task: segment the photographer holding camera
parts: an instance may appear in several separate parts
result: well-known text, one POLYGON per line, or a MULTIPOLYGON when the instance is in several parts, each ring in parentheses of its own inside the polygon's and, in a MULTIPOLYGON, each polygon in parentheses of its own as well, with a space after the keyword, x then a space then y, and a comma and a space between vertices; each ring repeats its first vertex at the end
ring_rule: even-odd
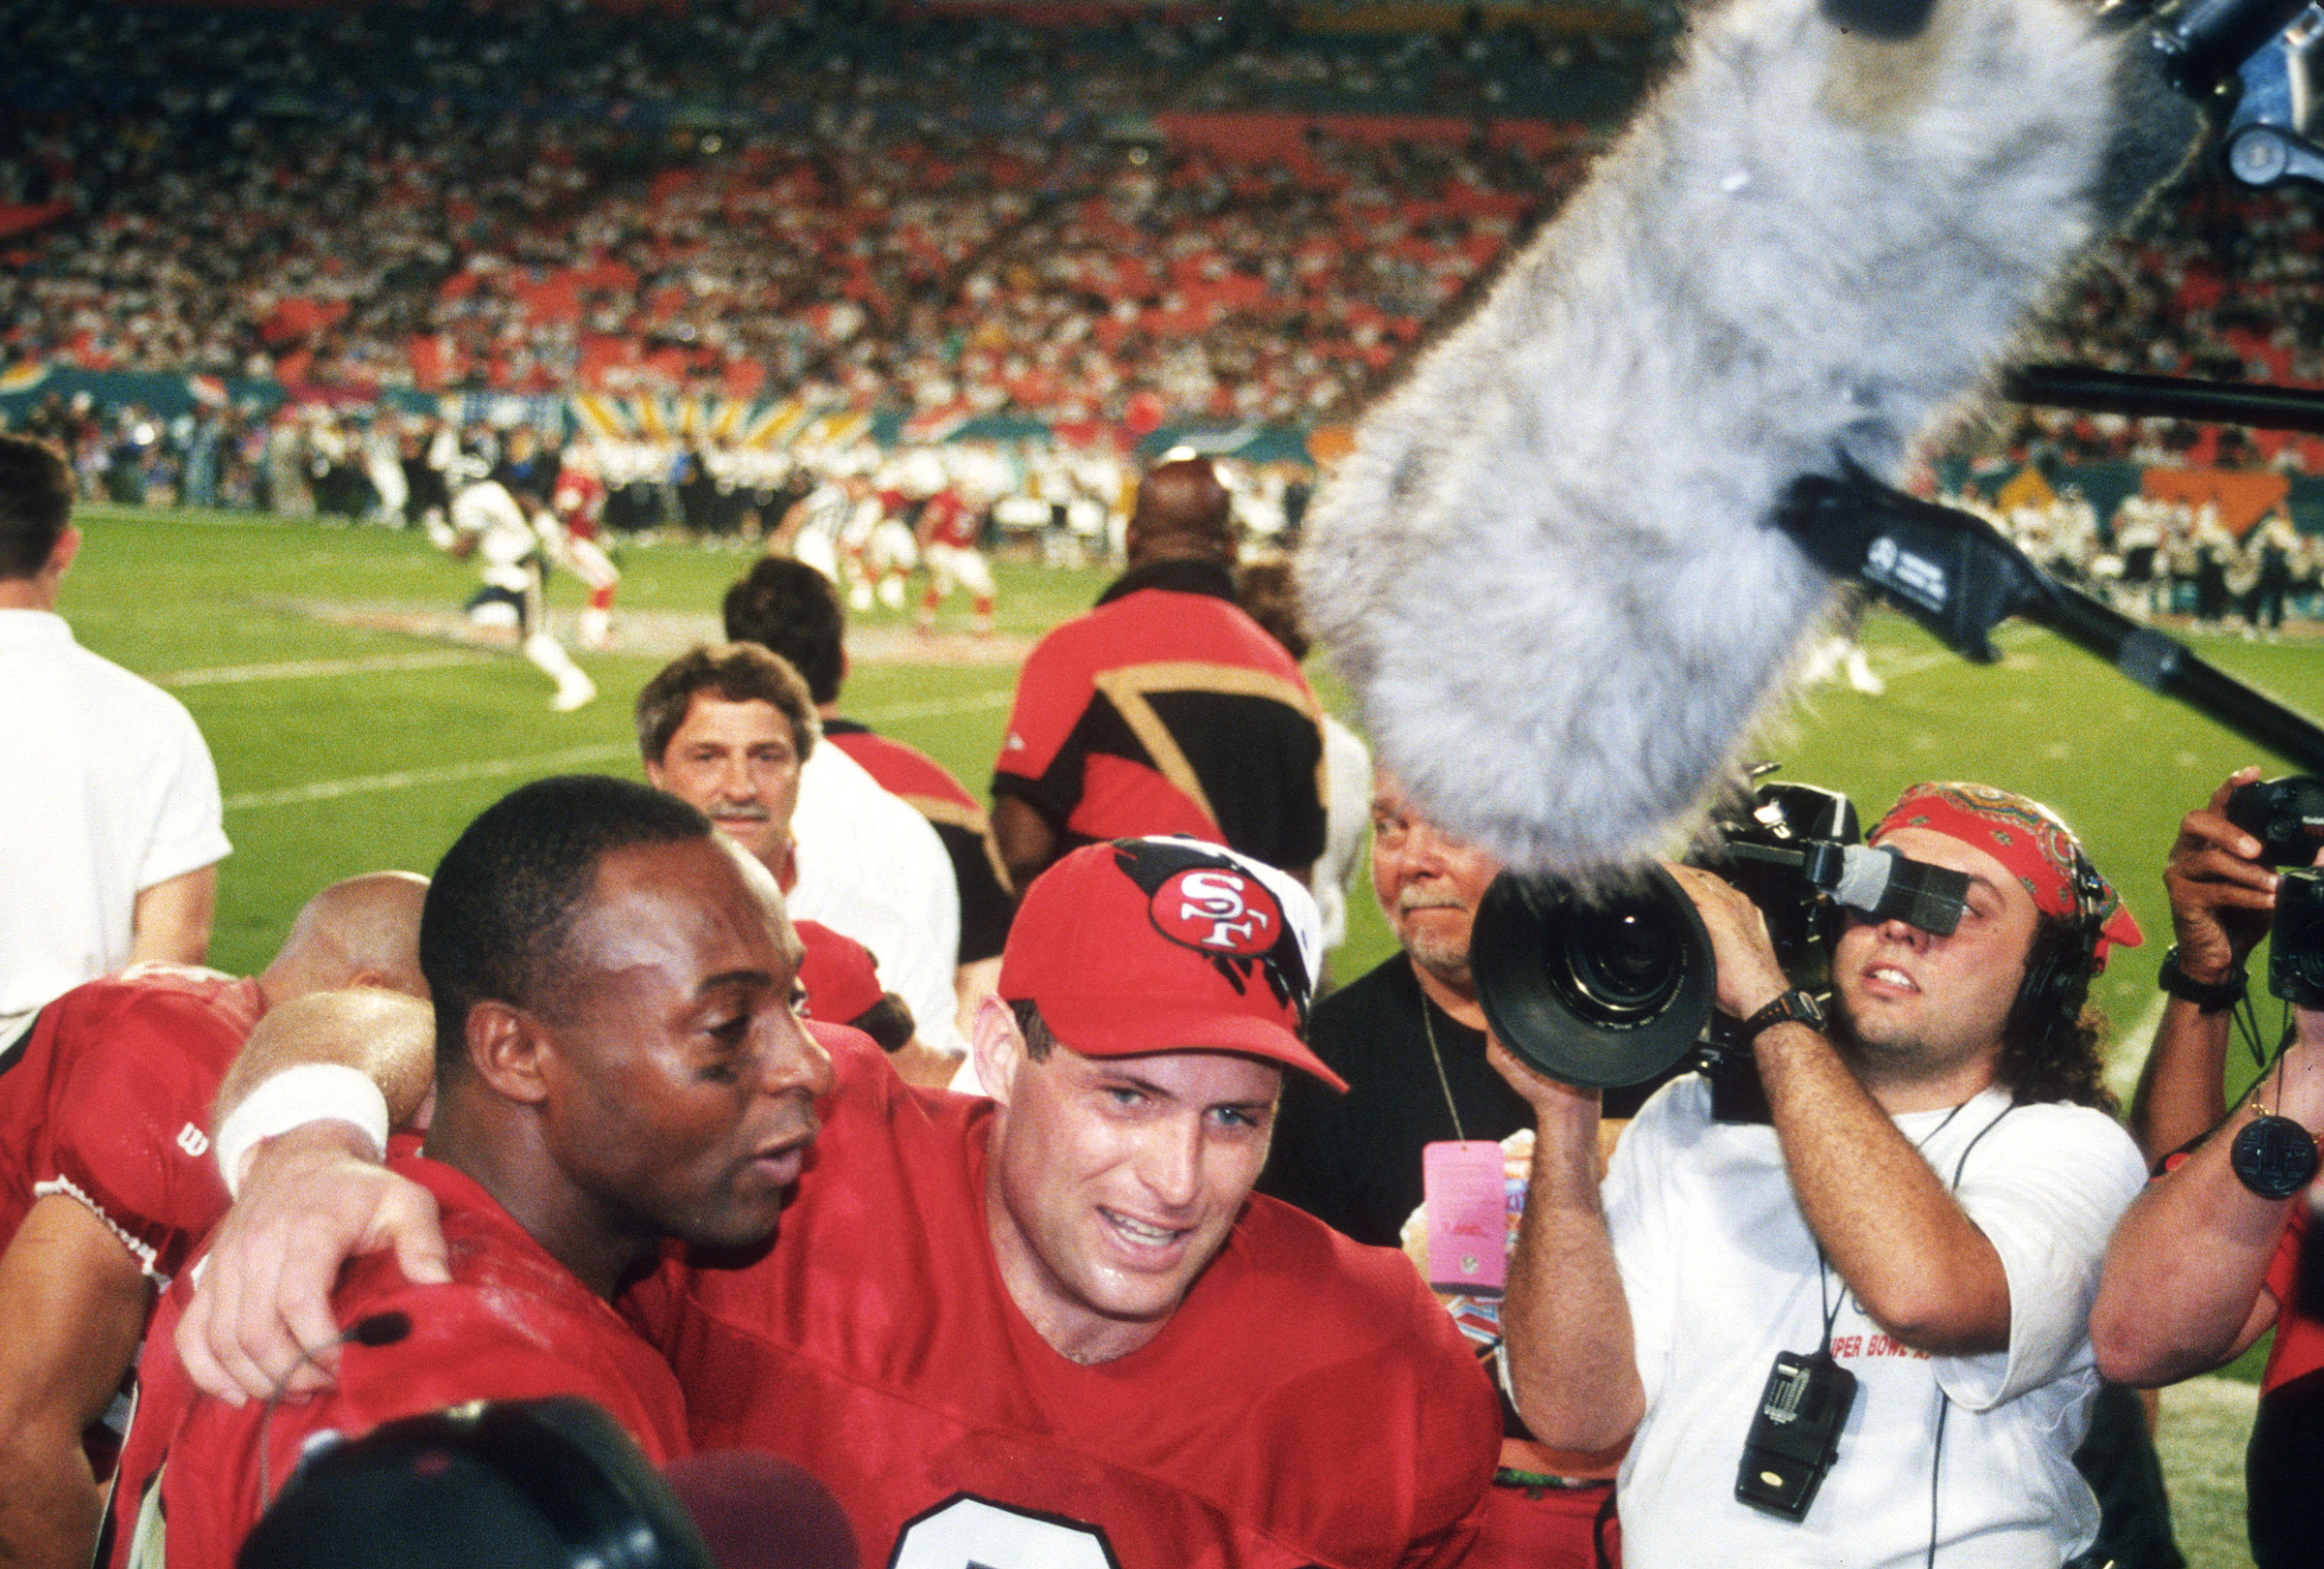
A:
POLYGON ((1600 1097, 1535 1073, 1496 1047, 1495 1061, 1539 1117, 1533 1175, 1505 1308, 1507 1376, 1520 1412, 1544 1442, 1589 1450, 1633 1440, 1617 1485, 1626 1560, 1634 1566, 1708 1562, 1900 1564, 1929 1560, 2056 1567, 2090 1547, 2099 1514, 2069 1460, 2098 1383, 2084 1324, 2108 1232, 2142 1182, 2137 1150, 2104 1111, 2095 1040, 2081 1004, 2110 943, 2136 944, 2139 931, 2063 822, 2028 799, 1981 785, 1923 784, 1908 789, 1871 843, 1969 878, 1966 911, 1946 938, 1893 919, 1851 917, 1833 949, 1834 1021, 1782 971, 1757 908, 1708 873, 1675 867, 1711 938, 1719 1009, 1744 1021, 1773 1125, 1716 1122, 1708 1082, 1691 1074, 1658 1092, 1625 1135, 1602 1189, 1594 1168, 1600 1097))
POLYGON ((2137 1129, 2164 1171, 2130 1207, 2110 1247, 2091 1330, 2106 1375, 2140 1386, 2174 1382, 2230 1362, 2272 1328, 2276 1331, 2247 1461, 2248 1523, 2253 1560, 2262 1569, 2314 1562, 2324 1527, 2317 1488, 2324 1432, 2324 1311, 2314 1261, 2304 1256, 2314 1202, 2315 1134, 2324 1117, 2324 886, 2315 870, 2273 871, 2310 860, 2324 787, 2305 780, 2256 783, 2256 770, 2242 770, 2184 820, 2166 871, 2179 940, 2161 975, 2172 996, 2140 1089, 2137 1129), (2293 1035, 2231 1115, 2221 1089, 2233 1009, 2247 992, 2245 960, 2274 923, 2269 991, 2292 1003, 2293 1035))

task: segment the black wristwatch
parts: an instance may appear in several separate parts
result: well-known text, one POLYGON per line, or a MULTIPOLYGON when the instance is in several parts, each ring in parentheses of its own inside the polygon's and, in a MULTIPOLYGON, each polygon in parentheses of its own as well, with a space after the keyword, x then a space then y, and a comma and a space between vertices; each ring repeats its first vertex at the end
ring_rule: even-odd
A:
POLYGON ((1819 1032, 1827 1031, 1826 1015, 1815 996, 1803 989, 1795 988, 1785 992, 1743 1022, 1740 1032, 1745 1043, 1753 1042, 1766 1030, 1782 1023, 1800 1023, 1819 1032))
POLYGON ((2181 967, 2178 946, 2174 944, 2165 954, 2157 978, 2159 988, 2172 997, 2193 1002, 2203 1015, 2215 1014, 2232 1008, 2245 998, 2248 990, 2248 971, 2240 966, 2226 979, 2214 983, 2201 982, 2187 975, 2181 967))

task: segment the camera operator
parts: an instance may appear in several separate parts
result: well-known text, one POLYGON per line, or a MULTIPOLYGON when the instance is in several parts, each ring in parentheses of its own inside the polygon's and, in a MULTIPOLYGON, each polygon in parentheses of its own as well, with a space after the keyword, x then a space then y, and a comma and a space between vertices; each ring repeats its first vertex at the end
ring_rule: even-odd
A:
POLYGON ((1923 784, 1909 788, 1870 841, 1970 877, 1967 909, 1948 938, 1892 920, 1851 919, 1833 951, 1834 1024, 1783 974, 1757 908, 1709 874, 1676 867, 1711 936, 1720 1009, 1745 1021, 1773 1126, 1714 1123, 1708 1083, 1687 1075, 1659 1092, 1629 1128, 1602 1189, 1594 1170, 1600 1097, 1533 1073, 1496 1046, 1493 1058, 1539 1117, 1535 1164, 1506 1307, 1506 1369, 1519 1411, 1544 1441, 1579 1449, 1633 1441, 1617 1484, 1626 1560, 1636 1568, 1699 1562, 1904 1564, 1937 1557, 1981 1565, 2060 1565, 2090 1547, 2099 1512, 2069 1460, 2098 1383, 2084 1324, 2108 1232, 2142 1182, 2136 1149, 2103 1110, 2095 1034, 2081 1005, 2109 944, 2139 941, 2137 927, 2057 817, 2024 797, 1979 785, 1923 784), (1810 1461, 1785 1448, 1801 1431, 1818 1433, 1810 1461))
MULTIPOLYGON (((2313 1562, 2324 1526, 2317 1503, 2318 1446, 2324 1432, 2324 1327, 2311 1262, 2302 1256, 2317 1190, 2312 1184, 2314 1130, 2324 1126, 2324 1012, 2294 1006, 2292 1039, 2231 1116, 2221 1089, 2233 1006, 2245 995, 2245 962, 2274 916, 2282 880, 2268 865, 2285 863, 2227 817, 2229 793, 2257 777, 2248 769, 2229 778, 2205 808, 2185 817, 2166 871, 2179 940, 2162 979, 2172 996, 2141 1086, 2137 1125, 2148 1151, 2165 1169, 2129 1209, 2110 1248, 2091 1327, 2107 1376, 2142 1386, 2173 1382, 2224 1365, 2272 1328, 2276 1331, 2248 1458, 2248 1508, 2252 1557, 2260 1569, 2313 1562), (2284 1141, 2268 1159, 2267 1136, 2284 1141)), ((2276 938, 2290 958, 2316 958, 2314 939, 2286 928, 2276 938)))

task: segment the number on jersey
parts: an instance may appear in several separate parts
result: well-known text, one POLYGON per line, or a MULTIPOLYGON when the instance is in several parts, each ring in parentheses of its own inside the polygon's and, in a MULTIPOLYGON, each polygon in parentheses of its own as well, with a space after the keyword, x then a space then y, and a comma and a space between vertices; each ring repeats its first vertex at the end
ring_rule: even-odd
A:
POLYGON ((1095 1527, 1060 1517, 1024 1511, 962 1493, 908 1523, 899 1536, 889 1569, 1121 1569, 1103 1533, 1095 1527))

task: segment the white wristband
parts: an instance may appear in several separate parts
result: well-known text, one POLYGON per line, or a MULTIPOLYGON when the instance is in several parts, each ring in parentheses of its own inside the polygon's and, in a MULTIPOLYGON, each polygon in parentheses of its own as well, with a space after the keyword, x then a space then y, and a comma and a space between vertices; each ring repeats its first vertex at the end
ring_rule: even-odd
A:
POLYGON ((334 1120, 352 1124, 370 1138, 376 1150, 383 1154, 390 1124, 384 1095, 372 1080, 356 1068, 335 1063, 303 1063, 286 1069, 265 1080, 235 1108, 216 1133, 215 1150, 229 1196, 238 1196, 243 1159, 257 1144, 313 1122, 334 1120))

